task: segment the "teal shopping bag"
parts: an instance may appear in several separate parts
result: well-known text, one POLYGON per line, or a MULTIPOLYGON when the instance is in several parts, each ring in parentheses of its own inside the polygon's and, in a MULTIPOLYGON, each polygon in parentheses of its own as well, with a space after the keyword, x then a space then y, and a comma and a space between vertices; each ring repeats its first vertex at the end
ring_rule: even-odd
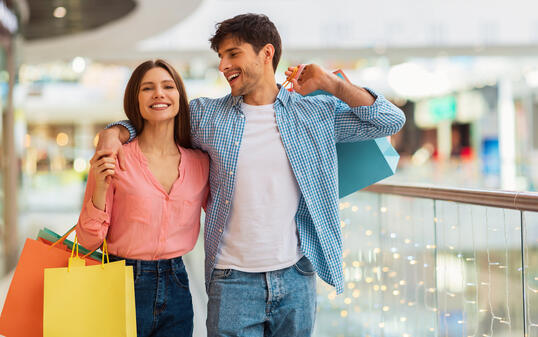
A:
MULTIPOLYGON (((51 243, 60 240, 62 236, 51 230, 45 227, 45 228, 39 230, 39 232, 36 238, 45 240, 51 243)), ((100 252, 94 251, 88 256, 95 260, 100 261, 102 256, 100 252)), ((63 243, 68 249, 73 249, 73 241, 68 240, 64 238, 63 243)), ((83 256, 91 252, 89 250, 79 245, 79 250, 83 256)), ((76 226, 74 226, 67 232, 70 233, 75 230, 76 226)))
MULTIPOLYGON (((37 239, 42 239, 51 243, 55 242, 63 238, 63 243, 70 251, 73 247, 73 242, 65 238, 51 230, 46 227, 40 230, 39 230, 38 234, 37 239)), ((88 256, 100 262, 102 256, 101 252, 94 251, 88 256)), ((79 245, 79 251, 84 255, 85 255, 91 252, 89 250, 79 245)), ((64 236, 68 235, 75 230, 76 226, 75 224, 64 236)))
MULTIPOLYGON (((351 143, 336 143, 338 163, 339 197, 342 198, 348 195, 371 185, 394 174, 399 160, 399 155, 390 143, 387 137, 351 143)), ((333 72, 338 76, 347 81, 350 81, 341 70, 333 72)), ((308 96, 319 95, 331 95, 324 91, 319 90, 309 94, 308 96)))
POLYGON ((348 195, 371 185, 394 174, 399 160, 399 155, 390 143, 386 137, 376 139, 352 143, 340 143, 336 144, 338 163, 339 197, 342 198, 348 195))

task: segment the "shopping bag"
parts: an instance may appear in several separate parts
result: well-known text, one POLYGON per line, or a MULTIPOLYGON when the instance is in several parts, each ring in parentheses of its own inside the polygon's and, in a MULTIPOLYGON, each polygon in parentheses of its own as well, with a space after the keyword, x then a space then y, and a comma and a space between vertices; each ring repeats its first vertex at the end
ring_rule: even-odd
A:
MULTIPOLYGON (((58 267, 63 267, 67 266, 71 252, 61 247, 61 242, 54 246, 32 239, 27 239, 24 246, 12 279, 6 298, 0 319, 0 334, 9 337, 43 337, 43 272, 45 268, 58 267)), ((89 258, 85 258, 88 265, 97 264, 101 263, 89 258)))
MULTIPOLYGON (((131 266, 126 266, 124 260, 114 262, 88 266, 77 265, 76 259, 71 259, 67 268, 46 268, 44 274, 43 317, 43 337, 69 337, 73 336, 84 337, 136 337, 136 318, 133 271, 131 266)), ((103 243, 103 251, 105 252, 107 243, 103 243)))
MULTIPOLYGON (((53 243, 59 240, 63 239, 61 246, 70 252, 73 247, 73 241, 68 240, 66 235, 62 236, 49 229, 45 227, 38 232, 38 240, 42 241, 46 243, 53 243)), ((79 248, 82 254, 86 255, 100 262, 102 257, 100 252, 95 251, 91 252, 87 249, 79 245, 79 248)), ((69 234, 76 229, 76 225, 70 229, 67 234, 69 234)), ((57 245, 60 246, 60 244, 57 245)))
POLYGON ((352 143, 337 143, 336 145, 338 160, 339 196, 341 198, 373 184, 394 174, 399 160, 399 156, 386 137, 376 139, 352 143))
MULTIPOLYGON (((390 143, 387 137, 351 143, 337 143, 336 147, 338 162, 338 173, 339 197, 342 198, 348 195, 371 185, 381 180, 391 176, 395 173, 399 159, 399 155, 390 143)), ((304 66, 302 65, 297 67, 283 85, 290 83, 289 79, 299 76, 304 66)), ((333 73, 349 82, 350 81, 340 68, 333 73)), ((321 90, 316 90, 306 96, 321 95, 330 95, 329 93, 321 90)))

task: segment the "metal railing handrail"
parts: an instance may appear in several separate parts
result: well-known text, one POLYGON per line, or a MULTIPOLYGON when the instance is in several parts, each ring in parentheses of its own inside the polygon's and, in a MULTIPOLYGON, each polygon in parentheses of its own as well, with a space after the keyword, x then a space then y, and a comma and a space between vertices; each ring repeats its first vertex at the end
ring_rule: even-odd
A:
POLYGON ((520 192, 496 190, 469 189, 465 188, 454 188, 414 185, 400 185, 379 183, 365 188, 364 191, 382 194, 389 194, 413 197, 448 201, 495 207, 513 209, 524 211, 533 211, 538 212, 538 193, 532 192, 520 192))

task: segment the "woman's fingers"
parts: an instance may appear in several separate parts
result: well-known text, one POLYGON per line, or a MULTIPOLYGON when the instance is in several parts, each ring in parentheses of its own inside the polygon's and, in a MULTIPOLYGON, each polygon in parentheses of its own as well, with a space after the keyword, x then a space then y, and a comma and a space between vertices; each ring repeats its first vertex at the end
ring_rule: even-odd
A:
POLYGON ((100 165, 102 166, 97 167, 97 169, 99 172, 103 172, 104 170, 111 169, 115 169, 115 164, 104 163, 104 164, 100 165))
POLYGON ((90 164, 96 163, 97 162, 102 159, 102 158, 107 157, 113 158, 114 154, 115 153, 111 150, 97 150, 94 155, 90 161, 90 164))
POLYGON ((97 180, 103 181, 103 180, 107 182, 108 184, 110 181, 109 177, 110 178, 115 175, 115 170, 113 169, 104 169, 103 171, 97 172, 97 180))
POLYGON ((106 176, 110 176, 115 174, 115 170, 113 169, 106 169, 102 171, 101 170, 101 174, 106 177, 106 176))
POLYGON ((95 165, 95 167, 99 167, 103 165, 116 165, 116 161, 112 159, 113 160, 107 159, 109 160, 102 160, 98 161, 95 165))
POLYGON ((103 165, 104 164, 110 164, 115 165, 115 159, 112 157, 104 157, 98 160, 93 163, 92 162, 92 167, 99 167, 103 165))
POLYGON ((106 157, 102 157, 98 162, 102 162, 115 163, 115 158, 111 156, 104 156, 106 157))
POLYGON ((113 157, 109 155, 105 155, 98 160, 92 163, 92 169, 95 173, 98 180, 103 181, 103 180, 108 184, 111 178, 115 173, 116 165, 116 161, 113 157))

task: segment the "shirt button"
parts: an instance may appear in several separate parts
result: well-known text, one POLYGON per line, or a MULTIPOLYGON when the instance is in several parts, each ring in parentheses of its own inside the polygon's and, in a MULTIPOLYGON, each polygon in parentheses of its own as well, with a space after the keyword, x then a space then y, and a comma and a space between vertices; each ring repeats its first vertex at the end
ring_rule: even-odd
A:
POLYGON ((235 142, 235 145, 238 146, 239 146, 239 142, 235 142))
POLYGON ((225 204, 229 204, 229 200, 227 200, 226 199, 225 204))
POLYGON ((229 174, 232 175, 233 175, 233 171, 230 171, 229 174))
POLYGON ((223 232, 223 231, 220 227, 218 231, 221 233, 223 232))
POLYGON ((170 199, 168 195, 164 198, 168 201, 170 200, 170 199))

